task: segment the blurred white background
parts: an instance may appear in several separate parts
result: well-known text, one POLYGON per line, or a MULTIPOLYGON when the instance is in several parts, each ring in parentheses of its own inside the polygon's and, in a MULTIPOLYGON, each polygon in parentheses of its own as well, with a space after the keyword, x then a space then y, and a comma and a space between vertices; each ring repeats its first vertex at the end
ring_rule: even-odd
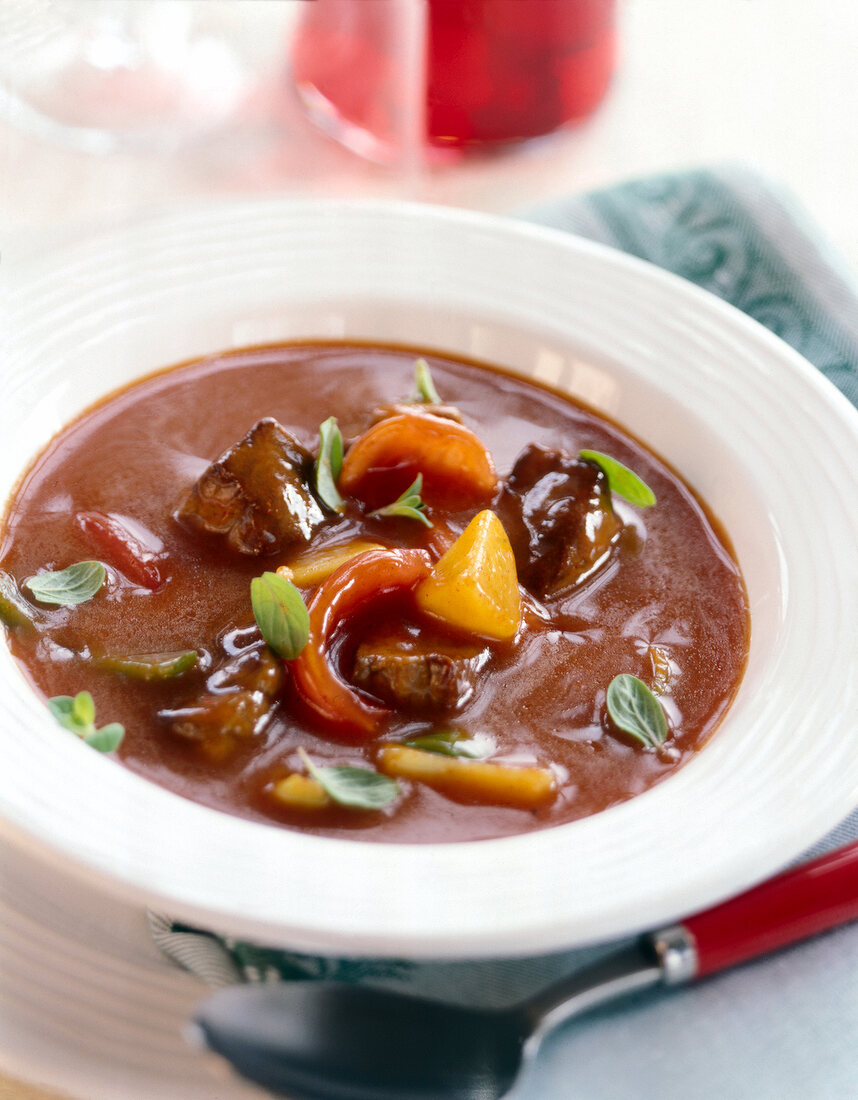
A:
MULTIPOLYGON (((597 114, 581 125, 500 155, 468 159, 423 173, 393 170, 366 163, 314 130, 303 116, 287 79, 289 29, 303 0, 195 0, 193 16, 209 29, 223 31, 258 78, 231 118, 220 129, 171 153, 116 153, 102 155, 75 151, 22 129, 14 106, 0 104, 0 236, 7 276, 15 257, 50 247, 57 235, 126 217, 172 201, 237 194, 348 195, 394 196, 493 211, 515 210, 536 200, 579 192, 642 174, 727 161, 750 163, 791 189, 858 274, 858 157, 853 123, 858 114, 858 83, 854 70, 858 31, 858 6, 848 0, 713 0, 619 0, 620 59, 612 88, 597 114)), ((20 29, 9 30, 12 10, 26 0, 5 0, 0 7, 0 67, 25 65, 32 43, 20 29)))

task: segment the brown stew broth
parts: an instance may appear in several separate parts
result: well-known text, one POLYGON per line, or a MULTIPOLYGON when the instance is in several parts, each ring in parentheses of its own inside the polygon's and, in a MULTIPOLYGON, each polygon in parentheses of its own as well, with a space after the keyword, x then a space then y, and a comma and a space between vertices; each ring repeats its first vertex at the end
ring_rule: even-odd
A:
MULTIPOLYGON (((35 689, 46 697, 92 691, 99 725, 119 720, 127 731, 118 755, 125 766, 172 791, 224 811, 325 835, 388 841, 453 841, 508 835, 577 819, 632 797, 664 779, 700 749, 719 723, 737 690, 748 650, 749 626, 745 588, 724 534, 695 495, 669 467, 617 426, 551 390, 487 367, 426 353, 441 399, 455 405, 492 454, 501 481, 527 443, 608 453, 637 472, 656 492, 658 505, 644 511, 613 497, 625 528, 609 564, 566 596, 543 601, 526 600, 523 627, 514 644, 496 647, 472 700, 453 718, 398 716, 383 738, 398 741, 440 725, 493 736, 499 761, 552 766, 560 787, 555 803, 538 811, 460 804, 420 784, 403 783, 403 798, 381 812, 340 809, 298 813, 279 808, 265 791, 272 779, 302 768, 295 750, 303 745, 317 763, 373 763, 375 747, 340 744, 303 722, 290 698, 288 679, 274 719, 225 762, 211 762, 157 719, 158 709, 180 705, 203 687, 204 668, 163 683, 138 683, 94 668, 78 656, 93 640, 109 654, 210 649, 222 631, 252 625, 249 580, 295 556, 243 557, 210 538, 191 535, 171 518, 178 500, 209 463, 263 417, 274 417, 315 454, 320 422, 336 415, 346 442, 368 428, 373 408, 410 398, 416 352, 404 348, 311 344, 251 349, 214 356, 148 377, 85 413, 54 439, 25 476, 8 510, 0 556, 0 567, 18 580, 98 555, 73 519, 78 512, 98 510, 122 517, 157 554, 168 583, 157 593, 136 587, 111 569, 108 586, 86 604, 42 611, 48 631, 34 636, 10 633, 12 650, 35 689), (627 671, 653 683, 652 645, 663 647, 672 661, 668 689, 661 697, 674 733, 666 748, 650 752, 607 727, 604 692, 615 674, 627 671)), ((344 518, 330 517, 313 543, 340 542, 359 535, 402 547, 431 545, 433 533, 411 519, 363 519, 353 506, 344 518)), ((366 617, 374 625, 401 615, 395 599, 366 617)), ((445 517, 454 534, 464 529, 474 511, 445 517)))

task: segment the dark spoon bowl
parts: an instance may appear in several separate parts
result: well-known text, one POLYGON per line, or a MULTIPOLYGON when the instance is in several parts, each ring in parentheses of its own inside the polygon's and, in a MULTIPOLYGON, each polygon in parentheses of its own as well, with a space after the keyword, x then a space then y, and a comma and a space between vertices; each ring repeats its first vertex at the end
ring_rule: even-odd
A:
POLYGON ((794 868, 734 898, 647 935, 554 984, 528 1000, 505 1010, 472 1009, 344 983, 293 982, 234 986, 215 993, 200 1006, 194 1022, 205 1045, 228 1060, 241 1075, 295 1100, 498 1100, 510 1090, 524 1062, 535 1055, 544 1036, 564 1021, 601 1003, 660 984, 678 985, 752 959, 858 917, 858 840, 845 847, 794 868))
POLYGON ((556 983, 532 999, 504 1010, 472 1009, 403 994, 340 983, 304 982, 233 986, 213 994, 201 1006, 194 1021, 206 1046, 229 1061, 242 1076, 296 1100, 497 1100, 510 1090, 525 1061, 534 1056, 544 1035, 562 1021, 601 1002, 659 983, 665 977, 650 939, 644 939, 556 983))
POLYGON ((210 1047, 229 1060, 241 1075, 298 1100, 427 1100, 489 1100, 508 1092, 520 1068, 523 1045, 530 1031, 524 1012, 483 1012, 358 987, 304 982, 266 987, 239 986, 224 991, 209 1000, 198 1022, 210 1047))

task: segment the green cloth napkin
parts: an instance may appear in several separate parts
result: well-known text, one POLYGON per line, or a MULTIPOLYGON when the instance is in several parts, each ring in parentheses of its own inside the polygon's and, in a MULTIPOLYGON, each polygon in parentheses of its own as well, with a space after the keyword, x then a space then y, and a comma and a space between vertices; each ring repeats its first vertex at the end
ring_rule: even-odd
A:
POLYGON ((547 203, 524 213, 531 220, 606 243, 672 272, 717 295, 767 327, 821 370, 854 404, 858 405, 858 287, 838 256, 829 248, 792 195, 754 172, 737 166, 644 178, 566 201, 547 203))
MULTIPOLYGON (((819 368, 854 404, 858 403, 858 293, 845 269, 822 241, 796 203, 779 188, 746 169, 730 167, 651 177, 527 210, 523 217, 615 246, 684 277, 735 305, 780 336, 819 368)), ((420 963, 399 959, 357 959, 308 956, 225 939, 151 913, 150 922, 154 942, 171 959, 213 986, 245 981, 330 979, 365 982, 473 1005, 498 1006, 514 1002, 605 952, 605 947, 552 954, 538 958, 447 963, 420 963)), ((858 811, 807 854, 813 855, 858 837, 858 811)))

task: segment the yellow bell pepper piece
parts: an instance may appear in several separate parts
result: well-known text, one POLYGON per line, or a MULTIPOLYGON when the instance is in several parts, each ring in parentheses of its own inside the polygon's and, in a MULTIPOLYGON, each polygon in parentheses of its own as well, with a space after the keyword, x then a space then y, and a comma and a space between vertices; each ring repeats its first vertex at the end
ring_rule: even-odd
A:
POLYGON ((521 603, 513 552, 501 521, 490 509, 477 514, 462 534, 436 564, 429 576, 418 585, 415 593, 418 606, 425 613, 462 632, 497 641, 507 641, 515 637, 521 619, 521 603))
POLYGON ((298 556, 288 565, 281 566, 275 571, 299 587, 312 587, 324 580, 343 564, 360 554, 372 549, 385 549, 381 544, 367 540, 356 539, 346 543, 327 547, 298 556))
POLYGON ((529 766, 516 766, 451 757, 398 745, 386 745, 379 751, 378 764, 380 771, 390 776, 424 783, 453 798, 479 804, 504 806, 534 811, 554 800, 557 792, 554 776, 549 769, 529 766))
POLYGON ((313 778, 297 773, 293 773, 273 784, 272 793, 281 804, 290 809, 297 810, 315 810, 324 808, 330 804, 330 799, 322 786, 313 778))

